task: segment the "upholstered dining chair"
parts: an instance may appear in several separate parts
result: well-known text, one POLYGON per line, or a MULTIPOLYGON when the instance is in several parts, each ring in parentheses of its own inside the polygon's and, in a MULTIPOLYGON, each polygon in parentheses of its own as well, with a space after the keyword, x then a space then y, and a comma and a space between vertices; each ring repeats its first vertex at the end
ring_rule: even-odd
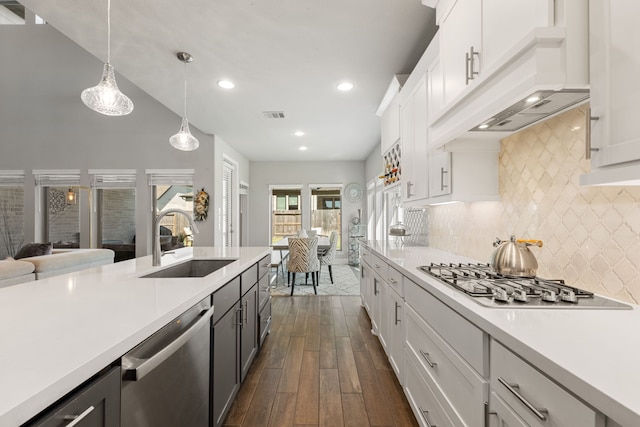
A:
POLYGON ((318 283, 321 272, 322 266, 326 265, 328 268, 330 276, 330 280, 332 284, 334 283, 332 275, 332 265, 334 261, 336 253, 338 237, 338 231, 332 231, 330 235, 330 247, 325 251, 319 253, 320 269, 318 276, 318 283))
POLYGON ((312 277, 312 282, 315 294, 317 294, 316 281, 318 272, 320 268, 320 263, 317 255, 318 247, 318 237, 312 238, 288 238, 289 250, 288 273, 292 273, 291 288, 291 295, 293 295, 295 285, 296 273, 311 273, 312 277))

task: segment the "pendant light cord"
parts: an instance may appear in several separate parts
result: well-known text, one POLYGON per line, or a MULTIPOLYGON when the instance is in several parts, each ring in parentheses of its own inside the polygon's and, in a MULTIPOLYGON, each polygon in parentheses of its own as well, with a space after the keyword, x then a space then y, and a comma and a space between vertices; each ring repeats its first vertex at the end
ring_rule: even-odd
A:
POLYGON ((111 5, 111 0, 107 0, 107 39, 108 37, 107 44, 107 63, 110 63, 110 48, 111 50, 110 43, 111 27, 110 23, 111 17, 110 19, 111 5))
POLYGON ((185 61, 184 64, 184 116, 186 119, 187 115, 187 61, 185 61))

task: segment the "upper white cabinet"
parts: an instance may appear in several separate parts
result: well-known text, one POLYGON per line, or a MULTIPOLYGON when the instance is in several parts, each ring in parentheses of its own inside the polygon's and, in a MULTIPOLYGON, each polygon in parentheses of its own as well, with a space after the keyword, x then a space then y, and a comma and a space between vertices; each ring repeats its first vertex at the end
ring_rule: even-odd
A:
POLYGON ((429 86, 436 97, 429 105, 434 107, 429 119, 429 144, 431 148, 437 148, 458 138, 481 138, 484 133, 492 132, 498 140, 536 121, 583 101, 585 96, 577 99, 558 97, 553 106, 558 108, 550 112, 540 108, 532 122, 524 122, 514 129, 494 128, 486 131, 476 126, 489 122, 501 123, 506 117, 496 117, 510 112, 511 107, 535 94, 547 96, 565 90, 586 92, 589 87, 588 52, 588 4, 583 0, 423 0, 424 4, 436 8, 436 21, 439 26, 439 50, 440 62, 432 62, 434 72, 429 77, 429 86), (442 88, 442 96, 437 92, 442 88))
POLYGON ((401 122, 402 159, 403 167, 402 190, 403 201, 408 202, 425 199, 428 195, 427 150, 427 92, 426 77, 422 76, 417 86, 401 104, 400 108, 401 122))
POLYGON ((429 186, 429 197, 425 203, 430 205, 453 202, 488 201, 495 201, 500 199, 498 181, 498 162, 499 142, 490 140, 472 140, 464 141, 458 140, 442 147, 446 151, 436 150, 430 150, 428 154, 429 186))
POLYGON ((480 72, 481 29, 482 5, 481 0, 457 0, 444 15, 440 21, 440 41, 441 45, 440 56, 444 74, 444 100, 445 104, 451 103, 480 72))
MULTIPOLYGON (((637 100, 640 95, 637 72, 640 68, 640 52, 637 47, 640 42, 640 28, 633 17, 640 15, 640 3, 605 0, 593 0, 589 2, 590 9, 589 22, 591 95, 590 139, 591 149, 586 148, 591 156, 592 173, 581 177, 580 182, 584 185, 611 184, 629 184, 640 185, 640 129, 637 124, 637 119, 640 115, 640 105, 637 100)), ((587 144, 589 144, 589 133, 587 133, 587 144)))
POLYGON ((376 114, 381 117, 381 153, 383 154, 389 151, 400 138, 400 108, 398 96, 400 89, 408 77, 406 74, 398 74, 393 77, 385 94, 377 110, 376 114))

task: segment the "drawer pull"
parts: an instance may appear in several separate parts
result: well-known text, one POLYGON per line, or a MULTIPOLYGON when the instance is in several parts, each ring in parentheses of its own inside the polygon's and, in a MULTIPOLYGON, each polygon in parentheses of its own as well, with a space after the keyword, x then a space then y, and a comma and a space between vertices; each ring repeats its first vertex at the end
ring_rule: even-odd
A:
POLYGON ((64 421, 71 421, 70 423, 65 425, 65 427, 72 427, 76 425, 90 413, 95 409, 94 406, 90 406, 84 411, 78 415, 65 415, 63 418, 64 421))
POLYGON ((423 357, 429 365, 431 368, 435 368, 437 365, 437 363, 430 360, 429 353, 427 353, 422 350, 420 350, 420 352, 423 357))
POLYGON ((522 403, 542 421, 546 421, 548 413, 548 409, 538 409, 528 401, 525 397, 521 395, 518 391, 519 386, 516 384, 509 384, 507 381, 500 377, 498 377, 498 381, 503 385, 522 403))
POLYGON ((397 326, 400 321, 400 319, 398 317, 398 310, 400 306, 396 301, 395 304, 395 326, 396 324, 397 326))
POLYGON ((431 424, 429 420, 428 419, 427 414, 430 412, 426 410, 424 410, 420 407, 418 408, 427 426, 428 427, 438 427, 434 424, 431 424))
POLYGON ((389 283, 393 285, 395 285, 399 282, 393 278, 389 278, 389 283))

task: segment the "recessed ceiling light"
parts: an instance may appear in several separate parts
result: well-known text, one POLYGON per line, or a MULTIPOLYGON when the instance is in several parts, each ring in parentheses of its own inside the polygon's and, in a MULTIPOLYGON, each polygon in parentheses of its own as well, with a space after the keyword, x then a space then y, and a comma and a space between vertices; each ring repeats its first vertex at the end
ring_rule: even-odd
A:
POLYGON ((306 146, 303 146, 299 147, 300 152, 301 151, 303 151, 307 150, 307 147, 306 146))
POLYGON ((478 128, 479 129, 486 129, 490 126, 487 124, 481 124, 483 125, 479 125, 478 128))
POLYGON ((541 99, 540 96, 537 96, 535 95, 527 99, 526 100, 527 103, 531 103, 539 101, 541 99))
POLYGON ((302 131, 297 131, 293 132, 294 135, 300 137, 300 136, 304 136, 306 134, 302 131))
POLYGON ((352 89, 353 89, 354 85, 353 83, 347 82, 343 82, 337 85, 337 89, 343 91, 348 91, 352 89))
POLYGON ((217 82, 218 86, 225 89, 231 89, 235 88, 235 84, 233 82, 226 80, 221 80, 217 82))

